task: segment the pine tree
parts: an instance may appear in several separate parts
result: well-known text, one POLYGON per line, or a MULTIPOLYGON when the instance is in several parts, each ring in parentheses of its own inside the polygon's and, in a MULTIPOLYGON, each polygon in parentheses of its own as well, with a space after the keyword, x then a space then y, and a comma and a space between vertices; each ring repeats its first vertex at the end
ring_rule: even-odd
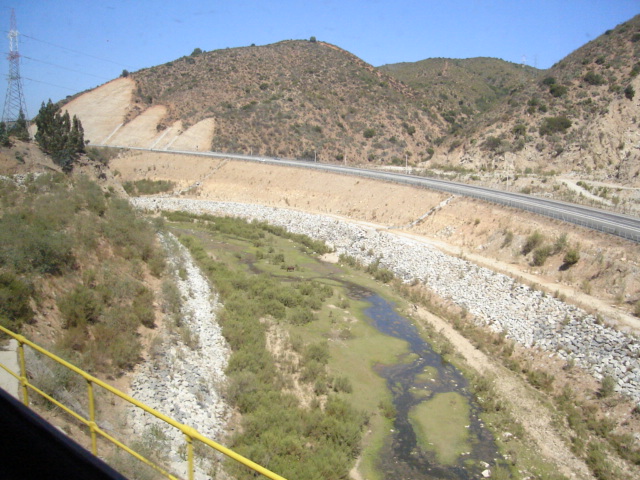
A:
POLYGON ((85 143, 84 140, 84 131, 80 120, 74 115, 72 120, 67 110, 61 116, 60 108, 49 100, 46 105, 43 103, 36 119, 37 132, 35 138, 41 149, 50 155, 55 163, 62 167, 63 171, 68 172, 72 170, 73 164, 77 159, 79 154, 84 152, 85 143))
POLYGON ((11 146, 11 142, 9 136, 6 126, 5 122, 0 122, 0 145, 6 147, 7 147, 11 146))
POLYGON ((9 135, 13 136, 18 139, 24 141, 29 141, 30 138, 28 130, 28 126, 24 112, 20 110, 18 118, 8 131, 9 135))

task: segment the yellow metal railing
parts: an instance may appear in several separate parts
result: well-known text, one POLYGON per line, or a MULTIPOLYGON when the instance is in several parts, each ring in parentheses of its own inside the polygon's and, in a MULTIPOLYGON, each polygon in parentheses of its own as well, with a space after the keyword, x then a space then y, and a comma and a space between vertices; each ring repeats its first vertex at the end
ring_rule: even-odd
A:
POLYGON ((63 410, 88 427, 91 435, 91 450, 94 455, 98 456, 97 436, 100 435, 118 447, 152 468, 165 477, 173 480, 178 478, 150 460, 135 451, 106 432, 96 423, 95 412, 95 402, 93 385, 99 386, 116 396, 154 416, 182 432, 185 436, 187 453, 188 479, 193 480, 194 476, 194 462, 193 441, 197 440, 246 466, 256 472, 272 480, 286 480, 281 476, 276 474, 239 454, 205 437, 192 427, 182 424, 150 407, 87 373, 59 357, 28 340, 24 337, 0 326, 0 330, 18 341, 19 364, 20 372, 14 372, 0 362, 1 367, 19 381, 22 393, 22 402, 29 407, 29 388, 63 410), (25 345, 81 376, 87 383, 87 387, 89 407, 89 418, 86 418, 74 411, 29 382, 27 374, 24 350, 25 345))

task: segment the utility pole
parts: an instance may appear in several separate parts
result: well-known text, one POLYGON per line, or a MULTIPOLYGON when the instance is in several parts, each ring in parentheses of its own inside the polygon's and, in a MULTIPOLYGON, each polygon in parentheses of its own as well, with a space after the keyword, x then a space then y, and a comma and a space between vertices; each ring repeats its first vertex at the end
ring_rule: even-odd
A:
POLYGON ((7 56, 9 63, 8 83, 3 112, 2 119, 7 125, 15 123, 19 118, 21 114, 28 120, 25 98, 24 97, 19 65, 20 63, 20 54, 18 50, 18 33, 16 23, 15 10, 11 9, 10 30, 8 34, 9 42, 9 52, 7 56))

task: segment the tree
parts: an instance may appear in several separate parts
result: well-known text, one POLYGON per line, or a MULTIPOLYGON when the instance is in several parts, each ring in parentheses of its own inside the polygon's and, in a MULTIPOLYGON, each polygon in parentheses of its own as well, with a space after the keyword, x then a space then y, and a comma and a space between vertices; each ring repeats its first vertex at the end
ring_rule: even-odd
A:
POLYGON ((20 140, 25 141, 29 141, 30 139, 28 131, 28 126, 24 112, 20 110, 18 118, 8 131, 8 134, 20 140))
POLYGON ((9 136, 6 126, 5 122, 0 122, 0 145, 6 147, 7 147, 11 146, 11 142, 9 136))
POLYGON ((123 69, 122 74, 121 72, 121 77, 124 78, 128 77, 129 75, 129 71, 127 69, 123 69))
POLYGON ((317 40, 315 36, 311 36, 309 41, 312 43, 316 43, 317 41, 317 40))
POLYGON ((61 167, 65 173, 72 170, 73 164, 77 159, 79 154, 84 152, 85 145, 83 128, 79 119, 75 116, 71 119, 67 110, 61 116, 60 108, 49 100, 46 105, 43 103, 36 119, 37 132, 35 138, 42 151, 50 155, 55 163, 61 167))
POLYGON ((199 48, 195 48, 191 54, 192 57, 198 56, 204 52, 199 48))

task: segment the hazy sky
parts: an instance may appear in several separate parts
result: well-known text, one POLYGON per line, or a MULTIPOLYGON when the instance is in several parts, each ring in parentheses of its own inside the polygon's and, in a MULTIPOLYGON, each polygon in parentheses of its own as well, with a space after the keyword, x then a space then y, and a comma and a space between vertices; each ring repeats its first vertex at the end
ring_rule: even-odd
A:
POLYGON ((8 62, 6 58, 11 6, 16 10, 22 76, 29 117, 36 114, 42 102, 50 98, 54 101, 101 84, 119 76, 124 68, 131 71, 164 63, 189 54, 197 47, 207 51, 232 47, 269 44, 287 39, 308 39, 312 36, 344 48, 374 66, 405 61, 411 62, 435 57, 462 58, 487 56, 546 69, 576 49, 610 29, 640 13, 640 0, 305 0, 260 1, 256 0, 193 0, 173 1, 127 0, 0 0, 0 29, 4 37, 4 58, 0 60, 1 90, 3 106, 7 83, 8 62))

